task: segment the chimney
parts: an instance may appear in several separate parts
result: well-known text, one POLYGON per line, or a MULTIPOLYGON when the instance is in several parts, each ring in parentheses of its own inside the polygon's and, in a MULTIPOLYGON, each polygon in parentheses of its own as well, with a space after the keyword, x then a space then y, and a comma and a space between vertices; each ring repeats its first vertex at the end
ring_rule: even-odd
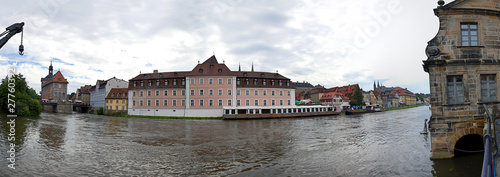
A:
POLYGON ((158 73, 158 70, 154 70, 153 73, 158 73))

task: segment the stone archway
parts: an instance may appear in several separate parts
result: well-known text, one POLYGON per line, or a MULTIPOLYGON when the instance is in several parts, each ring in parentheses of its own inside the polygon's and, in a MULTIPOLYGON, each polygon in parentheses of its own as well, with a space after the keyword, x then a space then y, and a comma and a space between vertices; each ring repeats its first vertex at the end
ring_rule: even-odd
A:
POLYGON ((465 129, 456 130, 454 134, 449 138, 447 139, 448 151, 449 153, 453 155, 453 158, 455 155, 455 148, 457 144, 458 141, 468 135, 476 135, 481 137, 482 139, 483 135, 483 129, 481 128, 463 128, 465 129))

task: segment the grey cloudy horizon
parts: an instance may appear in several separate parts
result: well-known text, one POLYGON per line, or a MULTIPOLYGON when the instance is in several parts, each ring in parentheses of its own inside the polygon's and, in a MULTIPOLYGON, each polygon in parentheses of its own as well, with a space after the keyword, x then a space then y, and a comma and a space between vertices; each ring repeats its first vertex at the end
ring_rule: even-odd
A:
POLYGON ((48 66, 52 60, 55 71, 60 70, 69 82, 68 93, 74 92, 82 85, 95 85, 96 80, 103 80, 115 77, 128 80, 141 73, 180 71, 188 71, 214 54, 220 62, 224 61, 231 70, 237 70, 240 63, 242 70, 250 70, 252 62, 256 71, 277 72, 294 81, 306 81, 314 85, 320 84, 328 88, 358 83, 362 89, 371 91, 374 79, 384 85, 407 88, 415 93, 429 93, 428 74, 423 71, 422 60, 426 60, 425 49, 428 41, 434 37, 438 30, 439 20, 433 13, 438 1, 380 0, 343 1, 338 0, 310 1, 287 0, 265 1, 224 0, 196 1, 157 0, 149 1, 87 1, 59 0, 37 1, 20 0, 4 2, 1 8, 0 29, 24 20, 25 24, 24 40, 25 56, 19 56, 16 51, 20 43, 20 35, 14 36, 0 51, 0 70, 5 72, 7 67, 17 62, 18 71, 26 77, 31 87, 40 92, 40 78, 48 75, 48 66))

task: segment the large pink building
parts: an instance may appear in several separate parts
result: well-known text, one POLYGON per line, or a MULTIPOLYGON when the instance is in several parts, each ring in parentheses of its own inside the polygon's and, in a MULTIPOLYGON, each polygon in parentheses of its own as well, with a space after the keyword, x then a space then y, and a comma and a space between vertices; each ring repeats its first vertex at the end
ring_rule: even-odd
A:
POLYGON ((196 116, 209 117, 219 117, 223 115, 223 110, 228 108, 249 109, 267 107, 290 107, 295 105, 295 89, 289 79, 277 73, 245 71, 232 71, 224 64, 219 63, 214 55, 202 63, 202 64, 198 64, 192 71, 168 72, 156 72, 144 74, 140 74, 129 81, 129 95, 128 114, 133 115, 172 116, 183 116, 192 117, 196 116))

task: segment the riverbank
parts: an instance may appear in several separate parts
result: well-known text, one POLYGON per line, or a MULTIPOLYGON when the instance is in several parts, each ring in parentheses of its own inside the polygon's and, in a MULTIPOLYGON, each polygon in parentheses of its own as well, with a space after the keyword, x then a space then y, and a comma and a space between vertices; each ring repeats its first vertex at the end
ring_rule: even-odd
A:
POLYGON ((386 108, 385 111, 399 110, 404 109, 412 108, 416 107, 425 106, 425 104, 422 104, 418 105, 413 105, 409 106, 397 107, 386 108))
POLYGON ((132 115, 121 115, 118 117, 125 117, 140 118, 144 118, 161 119, 222 119, 222 117, 186 117, 168 116, 150 116, 132 115))

